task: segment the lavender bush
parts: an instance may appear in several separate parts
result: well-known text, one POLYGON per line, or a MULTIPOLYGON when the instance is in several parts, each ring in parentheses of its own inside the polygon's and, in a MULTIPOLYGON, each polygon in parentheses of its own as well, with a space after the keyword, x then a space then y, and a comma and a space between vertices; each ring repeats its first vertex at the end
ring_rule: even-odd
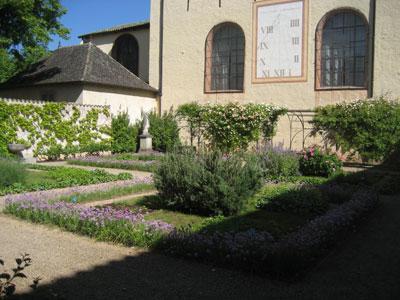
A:
POLYGON ((356 224, 358 220, 375 207, 378 202, 378 196, 370 191, 362 191, 355 194, 351 200, 335 209, 328 211, 325 215, 318 217, 296 232, 288 235, 280 240, 275 240, 268 232, 257 232, 253 230, 236 233, 220 233, 216 232, 209 234, 205 231, 194 233, 189 230, 174 230, 165 237, 158 247, 169 254, 197 259, 225 265, 263 274, 267 273, 277 276, 289 276, 298 274, 308 268, 335 243, 340 236, 356 224))
POLYGON ((123 244, 129 246, 143 246, 148 247, 160 239, 163 234, 172 230, 173 226, 162 221, 146 221, 144 212, 139 210, 134 212, 126 209, 122 210, 109 207, 102 208, 88 207, 72 203, 47 201, 38 199, 6 199, 6 205, 5 212, 30 221, 41 223, 56 225, 66 230, 79 233, 93 237, 103 241, 110 241, 123 244))

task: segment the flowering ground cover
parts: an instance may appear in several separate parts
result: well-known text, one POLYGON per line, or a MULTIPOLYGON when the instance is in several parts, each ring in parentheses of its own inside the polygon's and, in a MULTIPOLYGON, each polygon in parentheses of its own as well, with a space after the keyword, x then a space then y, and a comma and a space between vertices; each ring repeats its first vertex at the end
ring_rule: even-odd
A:
MULTIPOLYGON (((150 177, 134 178, 130 180, 116 181, 82 186, 78 186, 49 190, 45 190, 30 192, 26 192, 18 194, 11 194, 4 196, 5 201, 36 201, 43 200, 47 201, 52 200, 69 200, 66 202, 78 201, 78 203, 80 198, 85 199, 85 195, 89 198, 93 195, 99 194, 102 195, 107 195, 107 192, 115 193, 112 191, 119 190, 133 189, 137 186, 152 186, 153 179, 150 177), (78 197, 74 199, 78 194, 78 197)), ((93 199, 97 201, 102 199, 93 199)))
POLYGON ((0 196, 10 194, 14 194, 35 191, 48 190, 67 187, 80 186, 102 183, 123 180, 128 180, 132 179, 132 175, 127 173, 122 173, 115 175, 108 173, 103 170, 95 170, 91 171, 74 168, 39 166, 30 166, 28 167, 38 169, 35 171, 30 171, 26 181, 16 182, 9 186, 0 188, 0 196))
POLYGON ((68 203, 61 201, 48 201, 37 199, 7 199, 6 204, 5 213, 12 214, 16 216, 33 222, 56 225, 68 231, 79 233, 92 237, 102 241, 110 241, 123 244, 127 246, 137 246, 148 247, 154 244, 158 240, 167 232, 173 231, 173 226, 165 222, 157 220, 147 221, 144 218, 145 213, 140 210, 135 211, 115 209, 110 207, 103 208, 87 207, 78 204, 68 203))
POLYGON ((77 165, 97 167, 106 168, 114 168, 121 169, 142 171, 149 172, 153 172, 158 164, 158 160, 152 160, 140 159, 142 156, 138 156, 133 159, 129 157, 114 156, 108 157, 91 156, 89 157, 72 159, 67 162, 72 165, 77 165))

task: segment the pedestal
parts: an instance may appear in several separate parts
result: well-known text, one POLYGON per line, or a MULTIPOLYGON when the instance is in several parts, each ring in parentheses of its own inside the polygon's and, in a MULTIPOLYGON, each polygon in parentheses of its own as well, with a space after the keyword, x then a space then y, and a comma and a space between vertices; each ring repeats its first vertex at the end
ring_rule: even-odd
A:
POLYGON ((151 136, 147 134, 148 135, 140 135, 140 144, 139 153, 147 152, 151 152, 153 151, 152 146, 152 138, 151 136))
POLYGON ((33 164, 37 162, 36 158, 33 155, 33 151, 30 149, 29 149, 22 151, 23 162, 24 161, 26 163, 33 164))

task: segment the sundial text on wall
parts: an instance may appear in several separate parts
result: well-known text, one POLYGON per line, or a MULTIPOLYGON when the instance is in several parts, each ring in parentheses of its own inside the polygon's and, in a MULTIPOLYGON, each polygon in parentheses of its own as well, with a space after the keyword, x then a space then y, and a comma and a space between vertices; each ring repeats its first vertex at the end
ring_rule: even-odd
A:
POLYGON ((267 0, 254 3, 254 48, 253 82, 258 83, 277 82, 306 81, 307 77, 307 24, 308 0, 267 0))

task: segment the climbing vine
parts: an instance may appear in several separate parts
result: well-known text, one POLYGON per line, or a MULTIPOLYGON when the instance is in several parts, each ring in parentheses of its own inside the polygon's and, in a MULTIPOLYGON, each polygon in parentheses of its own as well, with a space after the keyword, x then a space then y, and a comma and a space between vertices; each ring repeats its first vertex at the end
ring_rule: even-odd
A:
POLYGON ((89 152, 83 150, 94 149, 97 151, 107 150, 110 140, 109 134, 110 130, 109 126, 105 125, 98 126, 100 116, 110 117, 110 113, 108 108, 93 108, 84 113, 77 107, 73 105, 72 109, 67 109, 66 103, 48 103, 40 106, 32 104, 11 104, 4 101, 0 101, 0 154, 4 155, 8 154, 7 145, 11 143, 21 143, 32 147, 35 156, 50 156, 50 158, 57 158, 62 154, 67 155, 82 152, 89 152))

